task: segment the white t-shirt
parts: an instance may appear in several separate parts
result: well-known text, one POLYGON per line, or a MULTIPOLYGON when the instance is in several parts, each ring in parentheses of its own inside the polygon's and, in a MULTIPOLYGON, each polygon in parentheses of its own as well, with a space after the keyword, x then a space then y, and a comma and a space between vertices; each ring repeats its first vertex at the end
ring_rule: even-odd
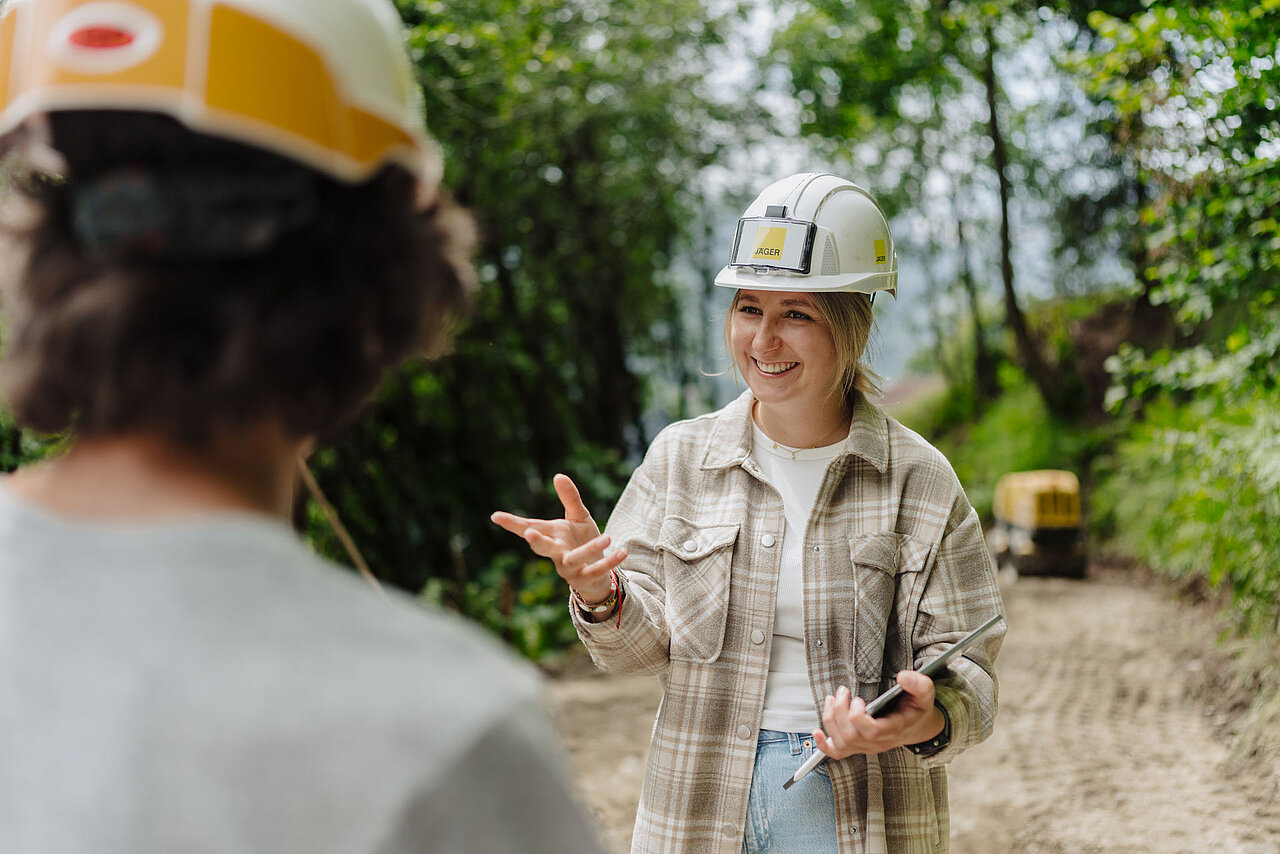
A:
POLYGON ((797 450, 777 444, 753 423, 752 457, 782 498, 786 522, 782 546, 771 654, 760 728, 790 732, 808 732, 821 725, 809 681, 804 633, 803 592, 803 546, 810 515, 828 465, 843 449, 845 440, 821 448, 797 450))

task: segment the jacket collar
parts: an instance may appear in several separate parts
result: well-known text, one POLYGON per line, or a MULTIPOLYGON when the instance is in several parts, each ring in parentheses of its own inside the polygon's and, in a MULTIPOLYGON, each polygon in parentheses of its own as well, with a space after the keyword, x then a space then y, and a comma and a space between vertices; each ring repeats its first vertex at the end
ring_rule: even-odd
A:
MULTIPOLYGON (((722 410, 708 439, 701 467, 704 471, 740 465, 749 457, 752 444, 751 408, 754 398, 750 390, 746 390, 722 410)), ((882 474, 888 469, 888 425, 886 416, 860 393, 857 399, 842 454, 860 457, 882 474)))

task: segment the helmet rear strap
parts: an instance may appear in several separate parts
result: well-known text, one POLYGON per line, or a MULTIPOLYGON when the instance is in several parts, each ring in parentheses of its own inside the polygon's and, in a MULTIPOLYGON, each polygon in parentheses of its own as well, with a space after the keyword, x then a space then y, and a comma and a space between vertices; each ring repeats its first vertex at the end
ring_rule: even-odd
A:
POLYGON ((205 260, 247 258, 265 253, 284 235, 313 223, 319 207, 317 177, 301 169, 241 175, 184 169, 125 166, 81 182, 72 191, 72 231, 90 253, 110 258, 147 257, 171 260, 205 260))

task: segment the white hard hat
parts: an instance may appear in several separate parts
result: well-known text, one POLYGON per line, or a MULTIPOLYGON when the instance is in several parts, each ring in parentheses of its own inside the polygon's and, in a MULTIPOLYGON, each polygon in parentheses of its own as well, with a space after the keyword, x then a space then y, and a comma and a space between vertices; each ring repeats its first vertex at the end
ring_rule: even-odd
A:
POLYGON ((59 111, 106 110, 150 111, 170 115, 194 131, 256 146, 302 163, 341 182, 360 183, 390 163, 399 164, 417 176, 424 189, 433 189, 440 179, 440 158, 426 135, 421 99, 406 50, 402 25, 391 0, 0 0, 0 134, 11 131, 32 117, 59 111))
POLYGON ((887 289, 896 299, 897 255, 884 213, 870 194, 852 182, 829 173, 803 173, 772 183, 750 204, 739 221, 728 263, 715 278, 716 286, 756 290, 853 292, 870 293, 887 289))

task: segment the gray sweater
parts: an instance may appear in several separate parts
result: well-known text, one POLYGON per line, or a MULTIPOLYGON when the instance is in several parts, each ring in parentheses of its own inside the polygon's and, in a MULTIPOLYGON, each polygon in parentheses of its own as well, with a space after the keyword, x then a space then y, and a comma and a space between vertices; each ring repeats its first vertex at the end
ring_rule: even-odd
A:
POLYGON ((351 575, 318 559, 285 526, 248 514, 220 514, 193 521, 144 527, 89 525, 55 517, 17 501, 0 481, 0 850, 12 854, 142 854, 146 852, 570 852, 598 850, 568 791, 558 763, 558 746, 545 720, 538 675, 469 625, 396 596, 388 603, 351 575))

